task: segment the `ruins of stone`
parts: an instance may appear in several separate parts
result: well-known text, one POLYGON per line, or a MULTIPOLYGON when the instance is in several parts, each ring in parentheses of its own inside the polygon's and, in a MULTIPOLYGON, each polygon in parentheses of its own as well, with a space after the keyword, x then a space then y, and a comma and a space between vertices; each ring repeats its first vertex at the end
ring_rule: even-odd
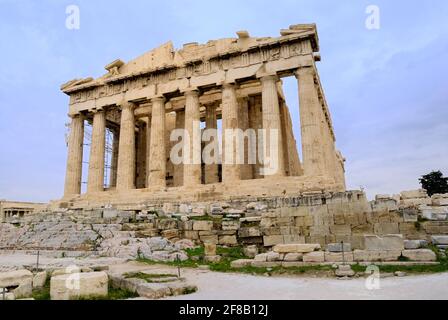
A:
MULTIPOLYGON (((62 86, 62 91, 70 97, 69 115, 71 119, 64 197, 45 205, 0 201, 0 251, 7 252, 40 250, 43 255, 71 257, 111 257, 130 260, 141 258, 160 262, 188 260, 184 250, 202 244, 205 248, 204 262, 215 263, 223 258, 217 253, 217 246, 242 246, 247 258, 233 261, 231 267, 290 267, 320 264, 343 264, 335 274, 342 277, 355 274, 346 264, 394 263, 409 264, 438 264, 436 254, 427 247, 431 242, 443 254, 448 247, 448 194, 429 197, 424 190, 405 191, 397 195, 378 195, 374 201, 368 201, 364 191, 346 191, 343 155, 336 148, 331 116, 315 64, 320 60, 318 35, 315 25, 292 25, 275 38, 253 38, 245 31, 237 32, 238 38, 214 40, 205 44, 189 43, 176 51, 170 42, 127 63, 117 60, 106 66, 108 73, 97 79, 92 78, 72 80, 62 86), (282 88, 282 77, 297 77, 299 95, 302 160, 299 156, 290 114, 282 88), (181 152, 199 160, 175 165, 171 156, 176 144, 170 137, 174 129, 186 129, 181 152), (229 143, 223 132, 228 129, 254 133, 229 143), (216 147, 221 140, 223 145, 212 152, 215 163, 204 163, 203 155, 209 146, 216 147), (84 154, 86 129, 92 127, 89 158, 84 154), (233 159, 238 157, 238 142, 243 146, 242 163, 226 162, 229 153, 233 159), (266 169, 268 155, 277 165, 272 172, 266 169), (222 135, 204 139, 206 129, 211 129, 222 135), (274 141, 264 135, 262 130, 279 132, 274 141), (254 162, 249 146, 253 140, 257 141, 254 162), (83 181, 83 163, 88 160, 87 181, 83 181), (278 147, 277 153, 265 152, 274 145, 278 147), (87 183, 86 192, 82 192, 82 183, 87 183)), ((66 298, 73 296, 60 285, 67 277, 64 273, 52 277, 54 297, 66 298)), ((129 286, 152 297, 161 296, 147 285, 140 287, 108 274, 117 285, 129 286)), ((105 294, 104 273, 100 284, 90 291, 105 294)), ((166 296, 177 291, 175 287, 163 288, 166 296)), ((87 278, 99 275, 86 273, 87 278)))

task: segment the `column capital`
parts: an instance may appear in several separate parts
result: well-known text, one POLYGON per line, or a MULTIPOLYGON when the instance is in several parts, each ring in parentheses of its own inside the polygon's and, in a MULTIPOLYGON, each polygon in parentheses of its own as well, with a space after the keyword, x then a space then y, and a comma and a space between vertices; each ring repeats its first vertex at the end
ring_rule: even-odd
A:
POLYGON ((90 111, 95 114, 97 113, 104 112, 105 110, 105 108, 103 107, 96 107, 98 108, 94 108, 91 110, 90 111))
POLYGON ((150 99, 151 103, 158 102, 166 102, 166 98, 163 96, 155 96, 157 97, 153 97, 150 99))
POLYGON ((279 81, 279 77, 275 74, 271 75, 267 75, 260 77, 260 81, 264 82, 265 81, 279 81))
POLYGON ((117 104, 117 106, 122 110, 127 109, 131 109, 131 110, 135 108, 136 106, 136 104, 132 102, 127 101, 123 101, 117 104))
POLYGON ((297 79, 301 76, 306 75, 313 75, 314 77, 315 73, 314 68, 310 67, 303 67, 296 69, 294 72, 295 76, 297 79))
POLYGON ((223 83, 222 86, 223 89, 229 88, 230 89, 237 89, 238 87, 239 86, 235 83, 223 83))
POLYGON ((196 88, 190 88, 188 89, 187 89, 183 92, 185 96, 199 96, 199 90, 196 88))
POLYGON ((71 119, 77 118, 83 116, 83 114, 79 112, 75 113, 70 113, 66 115, 71 119))

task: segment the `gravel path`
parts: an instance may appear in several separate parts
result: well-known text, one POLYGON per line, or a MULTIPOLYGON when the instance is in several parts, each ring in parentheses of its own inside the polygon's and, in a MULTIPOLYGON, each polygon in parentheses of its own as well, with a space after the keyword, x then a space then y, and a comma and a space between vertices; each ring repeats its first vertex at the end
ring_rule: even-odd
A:
MULTIPOLYGON (((183 269, 182 274, 189 282, 198 286, 198 292, 190 295, 175 297, 168 299, 193 300, 237 300, 250 299, 254 300, 271 299, 277 299, 281 300, 290 299, 382 299, 390 300, 397 299, 441 299, 448 300, 448 273, 415 276, 395 277, 380 279, 380 290, 366 290, 366 279, 360 278, 349 280, 338 280, 334 278, 288 277, 277 277, 256 276, 232 273, 219 273, 194 269, 183 269)), ((121 259, 108 258, 94 259, 85 259, 65 258, 61 259, 41 257, 41 265, 66 266, 73 264, 82 265, 95 264, 99 265, 110 264, 110 272, 120 273, 150 269, 162 273, 169 271, 175 273, 177 269, 161 265, 151 266, 134 262, 125 262, 121 259)), ((32 264, 37 260, 35 255, 19 254, 0 254, 0 270, 32 264)))

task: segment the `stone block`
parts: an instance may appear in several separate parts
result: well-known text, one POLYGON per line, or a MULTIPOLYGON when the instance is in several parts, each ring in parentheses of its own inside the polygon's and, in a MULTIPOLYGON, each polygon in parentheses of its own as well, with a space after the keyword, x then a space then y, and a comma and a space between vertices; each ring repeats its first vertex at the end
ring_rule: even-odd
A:
POLYGON ((337 269, 335 271, 335 275, 338 277, 353 277, 355 274, 350 265, 339 265, 337 269))
POLYGON ((273 250, 274 252, 283 253, 307 253, 312 252, 321 248, 320 244, 279 244, 275 246, 274 246, 273 250))
POLYGON ((321 262, 325 262, 325 253, 322 251, 315 251, 317 252, 313 252, 305 253, 303 256, 303 262, 315 262, 319 263, 321 262))
POLYGON ((433 195, 431 199, 432 201, 432 205, 435 206, 448 206, 448 194, 443 195, 437 194, 435 195, 433 195))
POLYGON ((262 254, 258 254, 254 257, 254 261, 267 261, 267 253, 260 253, 262 254))
POLYGON ((215 243, 204 243, 204 252, 205 256, 214 256, 216 255, 217 247, 215 243))
POLYGON ((396 250, 404 250, 404 241, 402 235, 397 234, 395 235, 386 235, 381 237, 376 235, 364 235, 364 244, 365 250, 372 251, 396 250))
POLYGON ((353 262, 354 260, 354 256, 353 252, 344 252, 344 254, 341 253, 343 252, 325 252, 325 261, 328 262, 353 262))
POLYGON ((340 252, 345 251, 343 252, 348 252, 352 251, 351 243, 345 243, 345 241, 342 245, 342 243, 329 243, 327 246, 327 251, 332 252, 340 252))
POLYGON ((354 253, 354 261, 359 262, 364 262, 387 261, 394 261, 398 260, 401 255, 402 250, 385 250, 381 251, 377 250, 378 251, 360 250, 354 250, 353 255, 354 253))
POLYGON ((197 231, 191 231, 187 230, 183 232, 183 234, 186 239, 197 240, 199 239, 199 232, 197 231))
POLYGON ((244 238, 252 237, 256 237, 261 236, 261 233, 260 228, 256 227, 242 227, 244 228, 240 228, 238 232, 239 237, 244 238))
POLYGON ((219 244, 226 245, 234 245, 238 244, 237 239, 238 238, 234 235, 226 235, 224 236, 220 236, 218 242, 219 244))
POLYGON ((47 271, 41 271, 43 272, 38 272, 33 278, 33 288, 40 288, 44 287, 48 277, 47 271))
POLYGON ((403 257, 407 258, 413 261, 436 261, 437 259, 436 255, 432 250, 428 249, 416 249, 414 250, 403 250, 402 253, 403 257))
POLYGON ((50 294, 52 300, 75 300, 81 297, 106 297, 108 294, 108 275, 104 272, 92 272, 90 273, 76 273, 56 276, 51 278, 50 285, 50 294))
POLYGON ((193 226, 193 230, 196 231, 209 231, 213 230, 213 222, 211 221, 194 221, 193 226))
POLYGON ((268 247, 271 246, 284 243, 284 239, 282 235, 272 235, 270 236, 264 236, 263 239, 264 246, 268 247))
POLYGON ((239 229, 240 228, 240 224, 239 221, 233 220, 227 220, 229 221, 224 220, 223 222, 222 220, 222 230, 227 231, 235 231, 239 229))
POLYGON ((301 253, 289 253, 285 254, 283 261, 288 262, 302 261, 303 257, 303 254, 301 253))
POLYGON ((280 258, 280 254, 276 252, 274 252, 272 251, 267 253, 267 258, 266 256, 267 260, 265 261, 272 262, 281 260, 280 258))
POLYGON ((426 190, 422 189, 416 189, 418 190, 402 191, 401 194, 401 198, 404 199, 423 198, 427 198, 428 196, 426 190))
POLYGON ((231 262, 231 268, 242 268, 250 266, 253 261, 252 259, 238 259, 240 260, 235 260, 231 262))
POLYGON ((448 245, 448 235, 435 235, 431 237, 431 239, 432 243, 436 245, 448 245))
POLYGON ((425 240, 404 240, 404 247, 406 250, 419 249, 427 245, 429 243, 425 240))
POLYGON ((250 245, 245 247, 244 246, 243 251, 244 255, 249 258, 254 258, 258 253, 258 247, 255 245, 250 245))
POLYGON ((33 276, 31 272, 27 270, 19 270, 15 271, 4 272, 0 273, 0 288, 17 287, 10 292, 14 295, 14 299, 28 298, 32 296, 32 290, 33 276))
POLYGON ((391 223, 384 222, 386 223, 378 223, 374 224, 374 233, 380 235, 394 234, 398 234, 399 232, 399 224, 395 222, 389 222, 391 223))
POLYGON ((276 262, 258 261, 252 261, 251 264, 252 267, 261 268, 271 268, 281 266, 281 262, 276 262))
POLYGON ((217 263, 221 261, 221 256, 217 255, 209 255, 204 257, 204 261, 210 263, 217 263))
POLYGON ((106 209, 104 210, 103 211, 103 218, 106 219, 113 219, 118 217, 119 213, 120 212, 114 209, 106 209))

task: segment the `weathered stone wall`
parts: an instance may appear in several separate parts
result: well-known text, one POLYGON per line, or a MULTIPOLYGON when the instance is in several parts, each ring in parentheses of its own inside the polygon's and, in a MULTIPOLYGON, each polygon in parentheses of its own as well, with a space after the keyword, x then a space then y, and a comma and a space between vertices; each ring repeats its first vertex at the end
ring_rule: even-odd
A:
POLYGON ((44 213, 26 217, 14 224, 0 224, 0 249, 86 250, 99 252, 106 255, 114 255, 110 250, 114 245, 119 247, 132 239, 144 239, 161 236, 174 242, 180 239, 189 239, 197 243, 210 242, 222 245, 244 245, 255 244, 259 246, 270 247, 278 244, 297 243, 318 243, 322 245, 343 241, 351 244, 353 249, 364 249, 364 235, 369 234, 375 235, 402 234, 405 239, 431 240, 431 235, 448 235, 448 222, 445 214, 437 213, 447 209, 446 202, 444 196, 435 197, 431 205, 409 204, 409 201, 397 200, 381 195, 374 201, 368 202, 363 192, 355 191, 341 193, 305 195, 294 197, 279 197, 237 200, 226 202, 161 203, 147 206, 145 210, 135 211, 123 211, 116 209, 76 210, 62 209, 58 212, 44 213))

